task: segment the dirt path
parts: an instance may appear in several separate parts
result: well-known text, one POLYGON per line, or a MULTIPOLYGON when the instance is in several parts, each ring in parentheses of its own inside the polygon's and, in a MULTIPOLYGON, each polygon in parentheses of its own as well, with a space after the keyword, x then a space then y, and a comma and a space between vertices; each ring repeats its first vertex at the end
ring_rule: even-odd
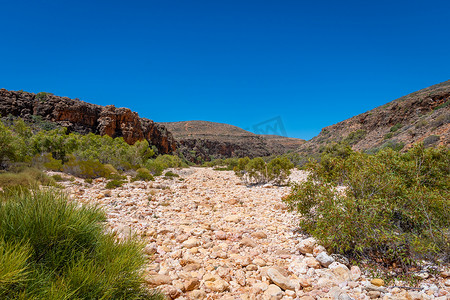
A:
MULTIPOLYGON (((368 299, 372 298, 427 299, 438 297, 442 300, 449 299, 449 286, 445 286, 445 278, 435 282, 429 280, 421 291, 410 291, 373 286, 370 282, 371 278, 362 275, 358 267, 343 264, 326 255, 323 248, 296 232, 297 215, 288 211, 281 198, 289 192, 289 187, 260 186, 247 188, 231 171, 216 171, 204 168, 191 168, 177 171, 181 178, 169 179, 158 178, 156 182, 135 182, 111 191, 104 189, 105 181, 98 180, 91 185, 76 181, 79 185, 70 183, 67 188, 72 196, 83 202, 90 202, 94 199, 106 208, 110 227, 124 237, 133 232, 145 238, 148 244, 145 249, 146 253, 152 256, 146 272, 148 284, 153 287, 158 287, 173 298, 182 299, 298 299, 308 300, 325 298, 336 299, 368 299)), ((296 170, 291 177, 297 181, 305 178, 305 174, 296 170)))

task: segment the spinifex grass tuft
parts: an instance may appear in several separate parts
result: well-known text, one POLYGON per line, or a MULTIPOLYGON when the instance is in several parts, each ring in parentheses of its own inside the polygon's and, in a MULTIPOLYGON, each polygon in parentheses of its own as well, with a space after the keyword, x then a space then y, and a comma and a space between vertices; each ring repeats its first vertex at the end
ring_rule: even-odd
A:
POLYGON ((146 258, 142 255, 142 245, 132 239, 118 242, 113 234, 105 234, 104 222, 105 214, 96 207, 81 206, 74 202, 69 202, 63 194, 52 191, 42 191, 37 189, 30 192, 20 191, 6 195, 0 203, 0 255, 0 299, 37 298, 42 299, 160 299, 160 295, 155 295, 144 289, 141 271, 146 258))

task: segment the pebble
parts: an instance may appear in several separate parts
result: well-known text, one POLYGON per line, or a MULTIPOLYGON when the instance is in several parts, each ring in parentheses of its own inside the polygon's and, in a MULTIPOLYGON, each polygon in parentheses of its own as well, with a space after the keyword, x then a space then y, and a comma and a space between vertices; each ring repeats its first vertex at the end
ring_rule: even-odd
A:
POLYGON ((376 278, 371 280, 371 284, 375 285, 376 286, 384 286, 384 281, 382 279, 376 278))
POLYGON ((272 282, 284 290, 295 290, 295 284, 289 280, 290 279, 286 277, 281 274, 277 269, 273 268, 269 268, 267 271, 267 275, 272 282))
POLYGON ((321 264, 319 265, 321 265, 326 268, 334 262, 335 260, 324 251, 322 251, 317 255, 315 259, 321 264))
POLYGON ((159 274, 155 275, 150 275, 145 278, 145 281, 149 284, 153 286, 158 286, 167 284, 171 284, 172 280, 170 276, 159 274))
POLYGON ((314 247, 316 244, 316 240, 313 238, 308 238, 301 241, 300 242, 298 246, 299 251, 304 254, 311 253, 313 252, 314 247))
POLYGON ((281 288, 276 285, 272 284, 270 284, 264 293, 264 298, 262 299, 271 299, 269 300, 276 299, 280 299, 283 297, 283 293, 281 289, 281 288))
POLYGON ((257 243, 251 239, 247 237, 245 237, 241 240, 240 245, 249 247, 253 247, 252 248, 257 246, 257 243))
POLYGON ((333 262, 329 267, 329 268, 336 276, 339 281, 348 281, 350 278, 350 270, 344 264, 337 262, 333 262))
POLYGON ((254 238, 261 239, 265 239, 267 238, 267 234, 261 231, 257 231, 259 232, 255 232, 250 235, 254 238))

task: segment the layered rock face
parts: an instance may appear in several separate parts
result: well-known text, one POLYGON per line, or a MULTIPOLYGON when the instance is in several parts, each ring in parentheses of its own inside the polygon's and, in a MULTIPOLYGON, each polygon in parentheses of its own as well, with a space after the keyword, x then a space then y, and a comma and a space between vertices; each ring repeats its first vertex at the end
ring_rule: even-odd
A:
POLYGON ((184 121, 182 122, 173 122, 163 123, 173 134, 178 143, 178 151, 187 159, 194 162, 208 161, 213 158, 248 157, 252 158, 277 154, 282 154, 290 150, 295 149, 304 142, 304 140, 270 135, 258 135, 240 128, 232 125, 205 121, 184 121))
POLYGON ((173 152, 176 148, 176 144, 170 132, 162 125, 145 118, 140 118, 137 113, 127 108, 117 108, 112 105, 106 106, 102 106, 88 103, 78 100, 46 94, 37 94, 19 91, 9 91, 4 89, 0 89, 0 116, 12 115, 16 117, 20 117, 28 121, 32 121, 33 116, 39 116, 44 120, 52 122, 64 127, 68 128, 68 130, 83 134, 92 133, 114 137, 123 137, 128 144, 133 144, 137 141, 145 139, 151 144, 156 146, 160 153, 164 154, 173 152))

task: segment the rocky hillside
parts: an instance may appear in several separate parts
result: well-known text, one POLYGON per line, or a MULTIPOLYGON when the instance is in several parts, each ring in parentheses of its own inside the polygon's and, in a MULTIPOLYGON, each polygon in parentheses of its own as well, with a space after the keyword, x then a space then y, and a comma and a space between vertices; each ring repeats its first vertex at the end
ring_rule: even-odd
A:
POLYGON ((185 121, 183 122, 174 122, 162 123, 174 136, 178 143, 178 148, 181 153, 187 160, 198 162, 202 160, 209 161, 212 157, 216 158, 243 157, 247 156, 251 157, 266 156, 273 154, 281 154, 295 149, 304 142, 303 140, 278 136, 273 136, 257 135, 232 125, 205 121, 185 121))
POLYGON ((147 139, 151 144, 156 146, 160 153, 172 153, 176 148, 176 144, 170 132, 162 125, 145 118, 140 118, 137 113, 127 108, 117 108, 112 105, 106 106, 102 106, 88 103, 78 100, 57 96, 47 93, 40 93, 36 94, 20 91, 9 91, 5 89, 0 89, 0 116, 4 117, 10 115, 23 118, 23 119, 31 122, 37 119, 51 122, 61 126, 66 127, 71 131, 87 134, 91 132, 102 135, 106 134, 112 137, 123 137, 127 143, 132 144, 139 140, 147 139))
POLYGON ((333 125, 323 128, 320 134, 299 147, 298 152, 305 154, 318 154, 327 144, 344 140, 351 144, 354 150, 371 151, 387 146, 397 149, 407 150, 416 142, 422 142, 427 146, 450 145, 450 80, 412 93, 369 111, 333 125))

